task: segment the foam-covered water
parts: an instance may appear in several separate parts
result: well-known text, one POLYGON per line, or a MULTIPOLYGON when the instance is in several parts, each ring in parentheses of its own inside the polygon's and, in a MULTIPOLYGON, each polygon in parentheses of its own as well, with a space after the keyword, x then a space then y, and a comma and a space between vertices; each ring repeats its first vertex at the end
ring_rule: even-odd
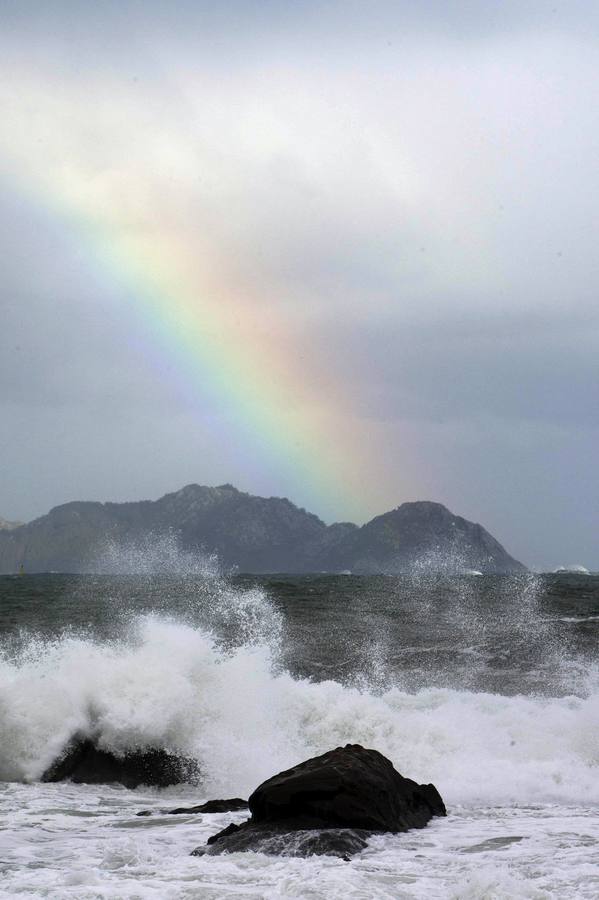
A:
POLYGON ((599 897, 599 680, 595 664, 598 603, 595 579, 571 582, 569 592, 552 581, 473 578, 440 582, 342 578, 334 579, 225 580, 217 576, 153 581, 147 574, 138 579, 2 579, 4 648, 0 663, 0 845, 3 875, 0 896, 103 898, 190 897, 420 897, 424 898, 599 897), (437 785, 448 806, 448 818, 404 835, 376 837, 351 863, 329 858, 285 859, 252 854, 197 858, 188 853, 229 822, 243 820, 245 813, 174 817, 159 814, 161 809, 220 796, 246 796, 262 779, 305 758, 347 742, 358 742, 384 752, 402 774, 437 785), (75 732, 92 735, 114 753, 157 746, 199 760, 203 783, 163 790, 39 783, 41 774, 75 732), (143 808, 156 810, 150 818, 135 817, 143 808))

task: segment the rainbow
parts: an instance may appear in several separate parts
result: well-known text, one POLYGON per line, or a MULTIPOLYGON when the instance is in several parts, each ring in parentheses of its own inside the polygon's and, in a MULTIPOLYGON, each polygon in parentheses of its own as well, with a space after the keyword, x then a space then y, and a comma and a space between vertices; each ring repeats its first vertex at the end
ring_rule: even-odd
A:
POLYGON ((291 363, 292 355, 279 322, 274 329, 277 338, 268 340, 257 334, 251 297, 244 296, 234 303, 215 288, 206 286, 197 262, 187 259, 178 246, 167 247, 152 240, 117 238, 110 231, 79 222, 89 230, 91 248, 105 270, 129 291, 132 316, 145 335, 147 353, 151 350, 173 367, 178 381, 201 409, 208 405, 234 419, 236 433, 230 437, 248 441, 248 451, 261 454, 263 465, 274 466, 289 484, 295 484, 297 495, 307 495, 315 505, 348 504, 347 494, 354 490, 356 459, 345 440, 340 407, 333 418, 324 399, 311 394, 305 374, 291 363))
POLYGON ((63 227, 71 229, 84 244, 90 261, 127 296, 126 326, 141 338, 145 353, 162 378, 171 378, 203 414, 208 408, 218 422, 216 440, 243 446, 246 471, 269 471, 285 493, 312 508, 361 518, 381 501, 370 491, 381 483, 372 477, 372 438, 357 419, 342 385, 334 382, 327 371, 326 360, 300 360, 288 322, 276 301, 265 309, 264 298, 233 282, 205 234, 194 247, 186 234, 159 228, 129 227, 127 201, 120 202, 117 190, 96 190, 83 165, 47 166, 29 153, 21 139, 21 146, 5 148, 20 189, 35 203, 42 204, 63 227))
POLYGON ((212 409, 234 423, 215 439, 246 444, 246 470, 271 468, 292 498, 300 497, 309 508, 335 510, 360 518, 370 505, 367 490, 367 458, 360 458, 352 411, 337 384, 317 394, 317 384, 326 385, 326 367, 308 373, 301 368, 281 321, 270 312, 269 335, 261 332, 259 316, 262 305, 249 295, 232 297, 210 284, 199 259, 190 259, 185 246, 127 234, 104 223, 91 211, 78 210, 48 189, 34 192, 20 185, 32 202, 43 205, 63 227, 73 229, 84 243, 90 263, 127 295, 126 321, 142 340, 137 342, 161 378, 168 377, 202 412, 212 409))

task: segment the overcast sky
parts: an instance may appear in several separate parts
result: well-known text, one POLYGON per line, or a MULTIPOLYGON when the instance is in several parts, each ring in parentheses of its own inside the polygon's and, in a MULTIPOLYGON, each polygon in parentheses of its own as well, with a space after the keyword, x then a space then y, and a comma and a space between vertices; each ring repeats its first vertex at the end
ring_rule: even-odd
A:
POLYGON ((592 2, 450 2, 179 2, 1 2, 0 228, 3 236, 0 347, 0 517, 27 520, 68 499, 151 499, 190 482, 233 484, 255 493, 286 495, 330 521, 350 516, 362 520, 411 499, 433 499, 486 526, 516 556, 535 568, 580 563, 599 570, 599 6, 592 2), (202 317, 202 296, 223 297, 214 333, 225 368, 244 339, 257 368, 283 350, 298 391, 284 424, 328 421, 305 454, 317 466, 323 441, 343 475, 341 492, 320 492, 289 458, 269 456, 256 419, 242 420, 238 403, 203 386, 179 360, 176 347, 151 336, 135 284, 117 277, 99 251, 98 228, 108 246, 169 247, 169 259, 201 260, 197 315, 202 317))

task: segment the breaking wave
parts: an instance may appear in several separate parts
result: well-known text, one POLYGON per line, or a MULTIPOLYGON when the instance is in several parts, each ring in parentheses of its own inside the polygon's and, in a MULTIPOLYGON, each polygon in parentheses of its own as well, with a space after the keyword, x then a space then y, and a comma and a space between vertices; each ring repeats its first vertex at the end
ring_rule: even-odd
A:
POLYGON ((449 804, 482 804, 568 802, 599 802, 599 731, 599 691, 591 682, 579 697, 510 696, 437 687, 408 692, 392 681, 375 689, 332 681, 315 682, 291 676, 280 664, 281 619, 262 590, 238 590, 219 579, 212 579, 213 626, 200 627, 156 615, 138 616, 119 640, 96 640, 86 635, 67 635, 48 641, 30 637, 16 653, 0 656, 0 779, 16 781, 37 781, 74 734, 94 736, 101 746, 118 754, 154 746, 197 759, 204 777, 203 790, 207 796, 247 795, 262 779, 309 756, 350 741, 372 746, 388 756, 400 771, 419 781, 433 781, 449 804), (224 618, 237 627, 237 639, 226 646, 218 634, 224 618))

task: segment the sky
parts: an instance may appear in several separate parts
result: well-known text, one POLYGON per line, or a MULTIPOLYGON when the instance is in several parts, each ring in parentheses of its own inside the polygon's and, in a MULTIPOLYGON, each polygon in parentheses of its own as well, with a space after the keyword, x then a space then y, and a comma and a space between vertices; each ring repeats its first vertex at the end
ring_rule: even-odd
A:
POLYGON ((599 7, 593 2, 439 2, 268 2, 132 2, 0 1, 0 217, 2 272, 0 295, 0 517, 27 521, 70 499, 123 500, 154 498, 191 482, 234 485, 256 494, 286 496, 329 521, 362 522, 407 500, 433 499, 488 528, 511 553, 536 569, 578 563, 599 570, 599 252, 599 7))

